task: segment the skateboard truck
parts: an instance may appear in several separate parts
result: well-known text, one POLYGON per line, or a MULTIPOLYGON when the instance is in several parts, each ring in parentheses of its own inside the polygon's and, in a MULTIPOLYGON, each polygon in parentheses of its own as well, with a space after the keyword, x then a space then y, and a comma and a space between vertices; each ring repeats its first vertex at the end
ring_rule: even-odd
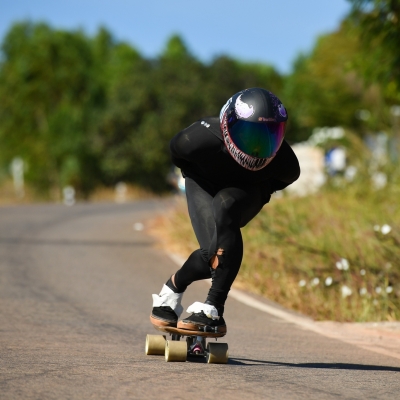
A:
POLYGON ((202 327, 199 327, 199 330, 203 332, 218 333, 218 326, 213 327, 211 326, 206 325, 202 327))
POLYGON ((187 340, 188 350, 188 355, 191 356, 191 355, 196 356, 204 356, 205 354, 206 345, 206 341, 204 337, 200 336, 195 336, 197 337, 187 337, 186 342, 187 340))

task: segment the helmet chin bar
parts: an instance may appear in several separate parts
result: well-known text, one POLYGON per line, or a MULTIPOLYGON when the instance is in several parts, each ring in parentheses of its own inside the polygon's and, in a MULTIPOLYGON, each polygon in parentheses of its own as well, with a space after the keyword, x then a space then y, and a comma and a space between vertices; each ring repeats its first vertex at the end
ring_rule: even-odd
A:
POLYGON ((227 120, 227 113, 225 112, 221 119, 221 129, 225 145, 229 153, 233 158, 236 162, 246 169, 253 171, 259 170, 263 168, 271 162, 275 155, 271 157, 267 158, 259 158, 251 156, 245 153, 238 148, 237 147, 232 140, 229 134, 227 120))

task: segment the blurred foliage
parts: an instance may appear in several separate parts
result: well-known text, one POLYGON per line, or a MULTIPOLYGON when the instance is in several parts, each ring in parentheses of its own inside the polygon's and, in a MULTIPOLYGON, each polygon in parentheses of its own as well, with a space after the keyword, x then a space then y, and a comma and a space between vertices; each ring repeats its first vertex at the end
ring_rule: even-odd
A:
POLYGON ((366 128, 376 131, 387 127, 385 116, 386 109, 380 86, 373 82, 367 83, 364 78, 364 66, 369 63, 369 59, 364 59, 361 69, 359 62, 362 52, 359 36, 355 32, 356 28, 351 20, 344 20, 339 29, 335 32, 319 37, 313 50, 309 55, 300 55, 295 62, 293 72, 286 80, 283 96, 288 107, 296 141, 307 140, 313 128, 327 126, 342 126, 357 131, 362 136, 366 128), (366 122, 361 120, 358 115, 359 110, 368 110, 371 118, 366 122))
POLYGON ((0 165, 5 171, 14 156, 22 157, 27 165, 26 180, 38 189, 44 191, 69 185, 74 186, 80 195, 86 197, 99 185, 113 185, 121 180, 159 191, 167 189, 166 176, 170 168, 169 141, 173 135, 202 116, 217 115, 228 97, 245 87, 260 86, 279 92, 283 85, 283 79, 271 66, 241 63, 227 57, 219 57, 209 65, 202 64, 190 54, 181 38, 177 36, 170 38, 162 54, 155 60, 146 60, 130 45, 115 41, 109 32, 102 28, 92 39, 80 31, 68 32, 53 29, 46 24, 18 23, 11 27, 3 42, 0 70, 0 165))
POLYGON ((398 50, 400 41, 400 2, 397 0, 349 0, 352 5, 352 12, 351 19, 357 30, 356 34, 361 38, 362 45, 362 52, 359 61, 359 65, 363 70, 365 79, 371 82, 377 82, 381 85, 388 100, 394 102, 400 102, 400 54, 398 50), (364 63, 367 57, 369 63, 364 63))
POLYGON ((95 158, 91 144, 94 133, 92 128, 97 119, 96 112, 101 109, 104 102, 104 91, 94 71, 96 63, 91 46, 86 37, 80 32, 72 33, 52 30, 45 24, 34 25, 26 23, 14 25, 6 37, 2 47, 3 55, 0 67, 0 118, 1 162, 8 164, 14 155, 22 157, 29 166, 26 178, 41 190, 70 183, 79 187, 86 191, 92 189, 97 177, 95 158))
POLYGON ((277 94, 288 108, 289 120, 287 138, 291 143, 307 140, 315 127, 340 126, 352 130, 361 137, 369 132, 390 131, 394 125, 389 106, 400 101, 398 89, 400 78, 397 46, 399 31, 397 2, 386 0, 354 1, 352 12, 335 32, 319 37, 312 51, 296 58, 291 75, 284 76, 270 65, 243 62, 221 55, 208 64, 201 62, 190 53, 181 37, 173 36, 168 40, 162 53, 156 59, 146 59, 131 45, 116 40, 102 27, 92 38, 81 31, 64 31, 55 29, 43 23, 20 22, 11 26, 1 45, 0 70, 0 178, 7 176, 10 162, 15 156, 22 157, 27 167, 25 178, 31 186, 44 193, 70 185, 74 186, 79 196, 86 197, 97 187, 112 186, 122 181, 160 192, 168 189, 165 177, 170 169, 169 140, 180 130, 203 116, 218 115, 221 107, 232 94, 247 87, 264 87, 277 94), (360 110, 368 110, 368 119, 360 118, 360 110))

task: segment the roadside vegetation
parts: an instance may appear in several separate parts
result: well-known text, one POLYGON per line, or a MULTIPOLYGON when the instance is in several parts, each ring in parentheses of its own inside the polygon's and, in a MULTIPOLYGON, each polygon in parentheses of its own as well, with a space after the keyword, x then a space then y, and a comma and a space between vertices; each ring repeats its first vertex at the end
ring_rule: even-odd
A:
POLYGON ((169 191, 166 177, 171 167, 168 148, 170 138, 196 119, 209 115, 218 115, 221 107, 231 95, 244 88, 257 86, 267 88, 278 95, 284 103, 289 115, 288 140, 292 143, 307 140, 314 128, 340 126, 352 130, 361 138, 368 133, 383 131, 392 134, 394 125, 400 126, 391 113, 391 107, 400 103, 399 85, 400 79, 398 52, 399 34, 399 12, 397 2, 386 0, 352 0, 354 11, 344 19, 336 31, 320 36, 311 52, 297 56, 290 74, 283 75, 271 65, 239 61, 225 55, 216 56, 210 63, 204 63, 193 56, 180 36, 168 38, 161 54, 153 59, 147 59, 131 44, 116 40, 108 30, 101 28, 93 37, 80 30, 70 31, 57 29, 44 23, 18 22, 12 25, 2 40, 0 52, 0 185, 10 179, 10 165, 17 159, 23 160, 24 183, 43 198, 56 198, 54 191, 61 193, 64 187, 72 185, 78 199, 87 199, 99 187, 113 187, 120 182, 140 186, 158 193, 169 191))
MULTIPOLYGON (((355 322, 400 320, 400 209, 398 200, 400 196, 400 164, 378 160, 358 137, 348 130, 342 138, 323 142, 318 145, 327 148, 337 145, 346 146, 349 162, 348 170, 357 171, 353 174, 330 174, 326 171, 326 182, 317 193, 299 197, 287 190, 273 194, 272 198, 255 219, 242 229, 244 244, 244 257, 235 286, 262 295, 282 305, 307 315, 317 320, 327 320, 355 322), (375 176, 384 177, 385 184, 379 183, 375 176)), ((198 247, 188 216, 185 199, 182 195, 176 209, 157 220, 151 230, 160 240, 164 248, 185 258, 198 247)))
MULTIPOLYGON (((265 206, 259 215, 242 230, 245 248, 242 266, 235 284, 242 288, 260 294, 285 306, 320 320, 351 321, 394 321, 400 319, 400 210, 398 203, 400 192, 399 175, 396 183, 379 190, 373 188, 371 181, 348 182, 341 178, 333 182, 328 182, 324 188, 316 194, 301 197, 285 194, 281 197, 272 196, 270 203, 265 206)), ((198 246, 188 218, 185 202, 182 198, 179 206, 169 214, 157 220, 153 230, 167 249, 186 257, 198 246)))

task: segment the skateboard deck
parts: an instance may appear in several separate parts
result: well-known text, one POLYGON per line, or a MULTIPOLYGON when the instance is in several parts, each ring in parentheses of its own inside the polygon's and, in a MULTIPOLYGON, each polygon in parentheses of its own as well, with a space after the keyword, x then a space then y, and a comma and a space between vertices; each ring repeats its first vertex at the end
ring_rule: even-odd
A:
POLYGON ((190 330, 182 329, 174 327, 159 326, 153 325, 155 329, 166 333, 184 336, 199 336, 207 338, 217 338, 222 337, 226 335, 226 333, 215 332, 209 331, 204 331, 190 330))
POLYGON ((218 340, 217 339, 226 335, 226 333, 205 331, 197 331, 182 329, 174 327, 166 327, 153 325, 156 330, 169 334, 171 338, 168 341, 165 335, 147 335, 146 342, 146 346, 145 350, 147 355, 164 355, 167 362, 176 361, 184 362, 189 357, 204 357, 207 363, 228 363, 228 343, 206 343, 206 338, 218 340), (179 340, 185 336, 187 340, 179 340))

